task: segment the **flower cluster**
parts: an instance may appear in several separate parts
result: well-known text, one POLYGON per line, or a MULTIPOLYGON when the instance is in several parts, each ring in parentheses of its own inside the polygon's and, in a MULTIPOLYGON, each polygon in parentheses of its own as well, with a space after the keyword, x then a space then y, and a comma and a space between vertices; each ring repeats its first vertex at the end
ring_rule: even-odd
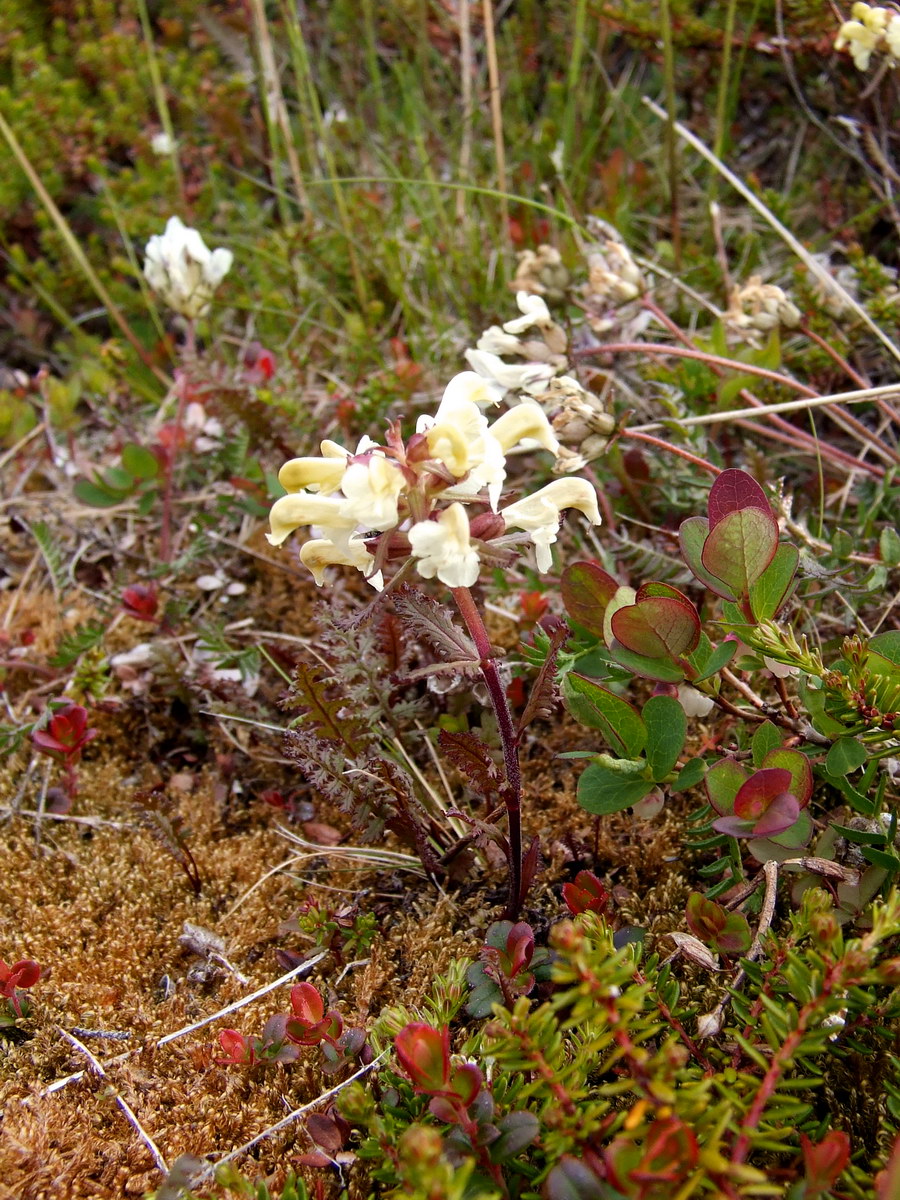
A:
POLYGON ((210 251, 197 230, 185 226, 176 215, 168 220, 164 234, 151 237, 146 248, 144 274, 150 286, 171 309, 190 320, 203 316, 208 310, 213 294, 231 267, 233 260, 232 251, 222 248, 210 251))
POLYGON ((874 51, 887 54, 896 62, 900 62, 900 14, 884 7, 872 6, 866 3, 854 3, 851 10, 851 19, 841 25, 835 43, 835 49, 839 51, 847 47, 857 68, 863 72, 868 69, 874 51))
POLYGON ((795 328, 802 318, 799 310, 779 286, 763 283, 760 276, 753 274, 744 285, 736 285, 731 289, 728 308, 725 315, 725 323, 731 329, 752 340, 759 334, 768 333, 779 325, 789 328, 795 328))
POLYGON ((420 416, 415 434, 405 442, 395 426, 389 430, 383 447, 364 437, 353 452, 329 440, 321 442, 321 456, 296 458, 283 465, 278 480, 288 493, 271 507, 269 543, 279 546, 296 528, 312 526, 314 536, 301 547, 300 558, 321 585, 327 565, 356 566, 377 589, 383 585, 383 569, 389 561, 411 557, 423 578, 436 578, 451 588, 473 586, 484 561, 497 566, 510 561, 502 539, 509 529, 524 530, 536 547, 538 570, 549 570, 562 510, 575 507, 597 525, 600 521, 595 490, 585 479, 562 478, 501 509, 499 505, 506 474, 506 452, 530 441, 556 454, 560 446, 543 409, 529 400, 511 408, 490 425, 480 406, 495 400, 497 390, 477 372, 462 372, 449 382, 435 416, 420 416), (466 506, 478 504, 480 511, 471 520, 466 506))

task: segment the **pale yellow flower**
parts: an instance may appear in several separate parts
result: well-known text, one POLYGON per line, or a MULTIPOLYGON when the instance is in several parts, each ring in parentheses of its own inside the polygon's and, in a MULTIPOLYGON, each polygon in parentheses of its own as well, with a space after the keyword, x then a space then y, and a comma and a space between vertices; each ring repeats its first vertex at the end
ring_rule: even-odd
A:
POLYGON ((549 570, 552 564, 552 552, 550 548, 557 540, 561 511, 570 508, 578 509, 594 524, 601 524, 595 488, 586 479, 566 477, 554 481, 530 495, 503 509, 500 514, 507 525, 522 529, 529 533, 536 548, 537 569, 543 573, 549 570))
POLYGON ((462 504, 453 503, 441 513, 437 520, 427 520, 413 525, 409 531, 410 550, 417 561, 417 570, 426 579, 436 577, 451 588, 470 587, 477 581, 480 565, 477 551, 471 544, 468 516, 462 504))

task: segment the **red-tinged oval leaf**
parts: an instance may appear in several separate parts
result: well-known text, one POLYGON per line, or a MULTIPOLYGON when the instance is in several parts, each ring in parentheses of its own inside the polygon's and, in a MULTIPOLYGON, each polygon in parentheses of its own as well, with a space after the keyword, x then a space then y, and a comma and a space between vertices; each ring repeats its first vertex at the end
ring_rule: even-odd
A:
POLYGON ((594 561, 583 561, 571 564, 562 574, 560 586, 564 606, 569 617, 584 629, 598 637, 603 638, 603 623, 606 607, 618 588, 618 583, 594 561))
POLYGON ((721 954, 733 957, 745 954, 752 944, 753 936, 747 918, 741 913, 732 912, 728 914, 724 924, 716 936, 712 948, 721 954))
POLYGON ((760 577, 751 584, 749 591, 751 607, 757 620, 771 620, 783 605, 792 591, 799 562, 799 552, 796 547, 787 543, 780 543, 771 561, 760 577))
POLYGON ((481 1070, 473 1063, 463 1063, 453 1069, 450 1079, 448 1088, 460 1101, 464 1107, 468 1107, 479 1093, 483 1084, 483 1078, 481 1070))
POLYGON ((298 1021, 308 1025, 316 1024, 323 1019, 325 1010, 323 999, 315 986, 309 983, 303 982, 291 988, 290 999, 292 1014, 298 1021))
POLYGON ((830 1189, 848 1164, 851 1152, 851 1143, 848 1134, 842 1130, 830 1130, 819 1144, 813 1144, 805 1134, 801 1134, 801 1142, 805 1171, 806 1195, 815 1195, 830 1189))
POLYGON ((691 602, 685 594, 671 585, 657 581, 648 581, 641 585, 636 592, 635 600, 636 604, 650 597, 666 597, 684 602, 690 606, 691 602))
POLYGON ((507 959, 509 977, 513 979, 530 965, 535 950, 535 938, 533 928, 527 922, 517 922, 510 930, 507 936, 505 948, 507 959))
POLYGON ((12 986, 20 988, 30 988, 39 981, 42 971, 41 967, 35 960, 19 960, 10 968, 9 981, 12 986))
POLYGON ((594 873, 588 870, 583 870, 578 873, 573 881, 564 884, 562 890, 564 900, 570 912, 575 915, 588 911, 603 913, 609 901, 609 893, 594 873))
POLYGON ((722 815, 712 822, 711 826, 716 832, 725 834, 732 837, 748 837, 752 835, 752 823, 732 815, 722 815))
POLYGON ((742 511, 753 508, 763 511, 771 517, 771 506, 761 486, 745 471, 738 469, 729 469, 722 472, 716 479, 711 488, 708 501, 708 517, 711 531, 725 517, 734 512, 742 511))
POLYGON ((705 784, 709 802, 716 811, 724 816, 732 814, 735 799, 741 787, 747 779, 747 773, 734 758, 724 758, 711 766, 706 773, 705 784))
POLYGON ((806 808, 811 798, 814 784, 812 768, 806 755, 797 750, 784 747, 778 747, 766 752, 762 765, 765 768, 780 768, 788 771, 791 776, 791 785, 787 788, 796 798, 801 808, 806 808))
POLYGON ((778 796, 789 791, 792 781, 791 772, 781 768, 763 768, 753 773, 741 786, 734 800, 733 812, 742 819, 754 821, 763 815, 778 796))
POLYGON ((783 792, 775 797, 753 827, 753 835, 761 837, 773 836, 785 832, 793 826, 800 814, 800 807, 795 796, 789 792, 783 792))
POLYGON ((695 892, 690 894, 686 907, 686 921, 692 933, 702 941, 707 942, 718 934, 723 927, 728 915, 725 909, 715 901, 707 899, 702 893, 695 892))
POLYGON ((396 1054, 401 1066, 413 1083, 417 1091, 432 1092, 445 1090, 450 1075, 449 1052, 449 1028, 445 1026, 438 1030, 424 1023, 409 1023, 396 1035, 394 1045, 396 1054))
POLYGON ((612 617, 611 624, 614 636, 629 651, 652 658, 676 659, 693 650, 698 645, 701 630, 699 617, 693 605, 684 596, 680 599, 661 596, 650 596, 643 599, 638 598, 635 604, 618 610, 612 617))
POLYGON ((701 559, 703 566, 739 598, 745 595, 752 584, 762 575, 775 555, 778 545, 778 526, 770 511, 765 512, 757 508, 747 508, 740 511, 729 513, 711 530, 702 550, 701 559))
POLYGON ((709 534, 709 522, 704 518, 698 516, 689 518, 680 525, 679 536, 681 552, 686 564, 698 580, 703 583, 715 594, 734 602, 738 597, 725 583, 704 566, 702 559, 703 550, 709 534))

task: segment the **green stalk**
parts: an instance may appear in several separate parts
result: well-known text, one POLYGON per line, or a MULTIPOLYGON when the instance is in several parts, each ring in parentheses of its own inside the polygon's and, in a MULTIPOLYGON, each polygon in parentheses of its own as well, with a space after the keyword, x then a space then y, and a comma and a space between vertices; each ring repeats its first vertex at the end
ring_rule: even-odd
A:
MULTIPOLYGON (((714 145, 714 153, 718 159, 724 156, 727 128, 729 117, 729 100, 732 47, 736 10, 736 0, 728 0, 724 33, 723 52, 718 85, 716 108, 716 131, 714 145)), ((711 202, 715 201, 718 193, 719 177, 714 173, 711 180, 709 198, 711 202)))

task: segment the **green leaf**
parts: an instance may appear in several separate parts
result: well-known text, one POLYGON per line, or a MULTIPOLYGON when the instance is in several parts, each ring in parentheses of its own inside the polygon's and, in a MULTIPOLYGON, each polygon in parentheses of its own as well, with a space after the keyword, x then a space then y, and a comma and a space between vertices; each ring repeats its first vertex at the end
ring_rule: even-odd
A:
MULTIPOLYGON (((737 642, 729 640, 724 640, 719 645, 711 649, 702 662, 696 661, 696 655, 688 659, 697 669, 699 673, 693 677, 692 682, 699 682, 715 675, 732 660, 737 650, 737 642)), ((702 649, 703 645, 702 639, 697 654, 702 649)))
POLYGON ((751 585, 749 590, 751 609, 758 620, 771 620, 785 602, 792 588, 799 562, 799 552, 796 547, 787 543, 780 543, 777 547, 774 557, 760 576, 751 585))
POLYGON ((894 630, 876 635, 868 639, 866 665, 880 675, 900 677, 900 631, 894 630))
POLYGON ((870 846, 865 846, 860 850, 863 857, 874 865, 893 874, 900 872, 900 859, 894 853, 888 853, 870 846))
POLYGON ((616 662, 641 677, 660 682, 680 683, 685 679, 685 672, 682 667, 666 659, 658 659, 634 653, 614 639, 610 648, 610 655, 616 662))
POLYGON ((763 761, 768 752, 781 746, 781 736, 776 726, 771 721, 766 721, 758 726, 751 739, 751 747, 753 766, 758 767, 763 766, 763 761))
POLYGON ((846 776, 859 768, 866 762, 868 755, 866 747, 855 738, 843 737, 836 741, 830 748, 825 760, 825 769, 828 774, 834 776, 846 776))
POLYGON ((694 786, 702 780, 706 773, 706 762, 701 758, 697 757, 690 760, 679 772, 674 782, 668 785, 669 791, 674 792, 681 791, 694 786))
POLYGON ((900 565, 900 535, 894 527, 886 527, 880 535, 879 544, 880 556, 883 562, 891 566, 900 565))
POLYGON ((687 730, 687 718, 678 700, 670 696, 661 695, 649 698, 643 707, 641 715, 646 729, 646 756, 652 779, 660 783, 672 771, 683 748, 687 730))
POLYGON ((703 548, 701 559, 703 566, 726 585, 732 595, 728 598, 738 598, 746 594, 750 586, 763 574, 775 555, 778 544, 778 526, 772 514, 759 508, 745 508, 727 514, 711 529, 703 548))
POLYGON ((787 747, 778 746, 767 751, 762 764, 763 769, 785 769, 791 774, 790 791, 795 795, 801 808, 808 804, 813 792, 813 774, 808 758, 800 751, 787 747))
POLYGON ((109 467, 102 472, 101 482, 110 489, 126 495, 131 491, 134 485, 134 480, 130 473, 120 467, 109 467))
POLYGON ((108 508, 118 505, 121 501, 122 496, 112 494, 107 490, 86 479, 80 479, 74 484, 73 493, 80 502, 91 507, 108 508))
POLYGON ((139 479, 154 479, 159 472, 159 462, 150 450, 135 443, 128 443, 122 448, 121 459, 124 469, 132 476, 139 479))
POLYGON ((621 811, 637 803, 654 789, 655 783, 646 780, 629 778, 598 764, 590 764, 578 779, 577 799, 580 806, 588 812, 597 815, 607 815, 621 811))
POLYGON ((855 547, 855 542, 852 536, 845 529, 837 529, 833 535, 832 546, 832 551, 835 556, 839 558, 846 558, 852 553, 855 547))
POLYGON ((708 800, 718 814, 727 815, 732 814, 735 797, 748 776, 746 772, 734 758, 724 758, 715 763, 707 772, 705 780, 708 800))
POLYGON ((680 526, 679 536, 682 555, 687 565, 698 580, 706 585, 710 590, 726 599, 734 600, 738 598, 727 586, 704 566, 702 559, 703 548, 709 533, 709 522, 704 518, 697 516, 686 519, 680 526))
POLYGON ((837 835, 855 844, 885 847, 887 839, 887 831, 874 832, 841 825, 835 823, 831 826, 837 835))
POLYGON ((639 714, 633 706, 596 682, 575 672, 570 672, 563 682, 563 697, 569 709, 578 720, 589 727, 599 729, 603 732, 609 745, 628 758, 636 758, 642 751, 646 742, 646 730, 639 714))

